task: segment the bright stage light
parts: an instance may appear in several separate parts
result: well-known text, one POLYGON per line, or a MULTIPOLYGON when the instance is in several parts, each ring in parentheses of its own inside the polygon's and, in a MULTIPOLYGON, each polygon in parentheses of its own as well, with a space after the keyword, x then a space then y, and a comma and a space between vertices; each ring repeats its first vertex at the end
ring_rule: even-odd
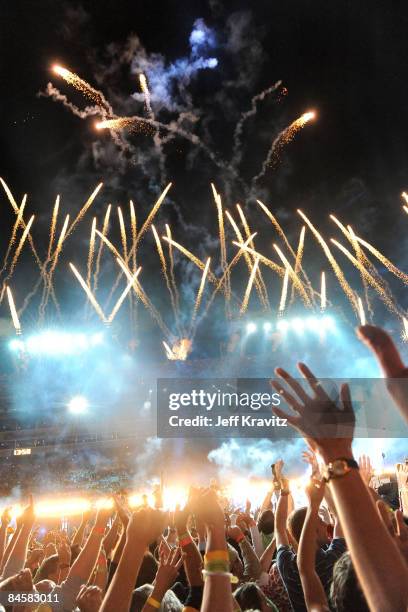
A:
POLYGON ((263 326, 264 331, 267 332, 271 331, 272 327, 272 324, 269 322, 265 322, 263 326))
POLYGON ((87 412, 89 405, 89 401, 83 396, 79 395, 73 397, 68 404, 68 410, 73 414, 82 414, 87 412))
POLYGON ((304 330, 304 321, 300 318, 296 318, 292 320, 291 325, 294 330, 298 333, 302 333, 304 330))
POLYGON ((46 330, 42 332, 28 337, 25 341, 14 339, 9 343, 10 350, 15 351, 21 350, 33 355, 63 356, 77 354, 102 344, 104 340, 104 336, 102 332, 93 333, 89 335, 83 332, 70 332, 54 330, 46 330))
POLYGON ((246 329, 247 333, 250 334, 255 332, 257 328, 256 324, 253 322, 251 322, 247 324, 246 329))
POLYGON ((14 339, 10 341, 9 346, 10 350, 14 352, 25 349, 24 348, 24 343, 22 340, 16 339, 14 339))
POLYGON ((280 319, 277 323, 277 329, 282 332, 286 332, 287 331, 289 327, 289 323, 285 320, 284 319, 280 319))
POLYGON ((329 316, 330 315, 326 315, 321 319, 321 323, 324 329, 327 330, 334 329, 335 325, 335 321, 334 321, 333 317, 329 316))
POLYGON ((321 328, 322 325, 320 320, 316 317, 308 317, 306 320, 306 325, 308 329, 314 331, 318 332, 321 328))

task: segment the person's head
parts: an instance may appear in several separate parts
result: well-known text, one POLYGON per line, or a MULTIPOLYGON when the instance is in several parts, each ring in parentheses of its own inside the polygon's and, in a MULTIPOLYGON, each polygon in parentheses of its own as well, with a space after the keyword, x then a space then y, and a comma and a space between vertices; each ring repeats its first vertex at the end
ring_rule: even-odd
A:
POLYGON ((43 579, 45 580, 41 580, 35 584, 36 590, 37 591, 41 593, 48 593, 52 592, 56 585, 57 584, 53 581, 48 579, 43 579))
POLYGON ((335 564, 333 570, 333 577, 330 589, 330 601, 336 612, 347 612, 351 610, 354 612, 368 612, 369 610, 357 579, 354 568, 352 564, 349 552, 345 552, 338 560, 335 564))
POLYGON ((258 528, 261 533, 268 535, 272 534, 274 530, 274 514, 272 510, 264 510, 261 514, 258 520, 258 528))
MULTIPOLYGON (((289 534, 294 541, 298 544, 300 539, 306 515, 307 509, 306 507, 301 507, 292 511, 287 520, 287 527, 289 534)), ((328 544, 329 540, 328 535, 327 524, 318 516, 316 527, 316 540, 318 545, 321 546, 328 544)))
POLYGON ((249 610, 258 610, 261 612, 271 612, 273 608, 270 606, 266 597, 258 585, 252 581, 244 584, 234 591, 234 596, 242 611, 245 612, 249 610))
POLYGON ((43 580, 51 580, 54 582, 58 583, 59 575, 58 561, 59 562, 58 554, 55 554, 48 557, 42 562, 35 575, 35 583, 39 582, 43 580))
MULTIPOLYGON (((146 584, 139 587, 133 591, 133 595, 129 612, 141 612, 147 600, 151 595, 154 587, 150 584, 146 584)), ((161 612, 182 612, 184 606, 172 591, 168 590, 162 600, 159 610, 161 612)))
POLYGON ((136 581, 135 588, 136 588, 142 585, 149 584, 153 583, 154 579, 155 579, 158 567, 158 564, 152 553, 148 552, 145 552, 143 559, 138 576, 136 581))

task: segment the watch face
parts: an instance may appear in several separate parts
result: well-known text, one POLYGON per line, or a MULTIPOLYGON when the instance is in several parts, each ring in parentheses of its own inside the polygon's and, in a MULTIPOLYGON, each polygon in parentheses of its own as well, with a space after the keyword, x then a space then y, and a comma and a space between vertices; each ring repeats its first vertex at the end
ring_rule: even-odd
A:
POLYGON ((332 468, 331 470, 334 477, 343 475, 349 471, 350 471, 350 469, 345 460, 337 460, 332 463, 332 468))

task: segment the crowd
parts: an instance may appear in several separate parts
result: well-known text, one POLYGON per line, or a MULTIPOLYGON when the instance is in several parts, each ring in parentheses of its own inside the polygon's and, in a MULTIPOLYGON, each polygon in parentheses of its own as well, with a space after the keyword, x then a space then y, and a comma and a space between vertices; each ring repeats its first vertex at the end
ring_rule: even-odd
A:
MULTIPOLYGON (((192 612, 275 611, 346 612, 408 612, 408 519, 404 516, 402 495, 399 509, 391 508, 372 487, 372 471, 369 458, 354 459, 352 448, 355 419, 349 388, 343 385, 338 403, 332 400, 306 365, 299 363, 298 367, 310 389, 308 393, 289 373, 279 368, 272 383, 293 410, 289 413, 275 407, 275 413, 284 418, 303 435, 309 448, 303 455, 311 469, 310 481, 306 489, 308 504, 303 507, 295 507, 282 459, 274 464, 272 486, 260 508, 252 508, 250 499, 244 508, 232 508, 215 487, 191 488, 187 505, 170 513, 161 510, 160 491, 156 491, 156 507, 142 506, 131 512, 122 496, 114 496, 114 509, 101 507, 94 518, 84 514, 81 524, 73 531, 62 529, 39 530, 36 526, 35 507, 32 498, 12 531, 7 510, 3 513, 0 530, 0 602, 7 609, 49 611, 114 612, 141 611, 192 612)), ((390 337, 380 328, 365 326, 358 330, 359 337, 372 349, 384 372, 391 398, 408 422, 408 402, 403 383, 408 373, 390 337)), ((408 488, 408 464, 401 468, 408 488)))

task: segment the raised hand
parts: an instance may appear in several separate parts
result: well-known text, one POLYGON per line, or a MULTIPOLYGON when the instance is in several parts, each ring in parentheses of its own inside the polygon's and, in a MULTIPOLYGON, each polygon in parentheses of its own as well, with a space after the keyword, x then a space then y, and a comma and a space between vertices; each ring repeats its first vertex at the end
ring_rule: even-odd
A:
POLYGON ((30 493, 29 498, 29 504, 24 510, 20 518, 21 518, 21 522, 23 526, 28 528, 31 530, 34 524, 35 520, 35 516, 33 496, 30 493))
POLYGON ((359 465, 360 475, 368 487, 374 474, 374 471, 372 467, 370 457, 364 454, 359 457, 359 462, 358 460, 359 465))
POLYGON ((319 382, 306 365, 299 363, 298 368, 303 377, 307 380, 312 391, 311 396, 307 394, 300 383, 294 379, 282 368, 277 368, 276 373, 279 378, 286 382, 294 394, 284 388, 282 382, 277 380, 272 381, 273 386, 296 413, 296 415, 289 415, 279 408, 274 407, 273 412, 278 416, 285 419, 305 437, 310 447, 314 450, 318 449, 322 452, 326 451, 330 455, 332 450, 336 449, 336 454, 340 451, 340 456, 350 450, 354 432, 355 418, 352 406, 348 385, 341 386, 340 396, 342 404, 342 410, 339 409, 335 403, 326 393, 319 382))
POLYGON ((98 612, 102 603, 102 592, 99 587, 94 585, 90 586, 83 585, 77 597, 76 604, 80 612, 98 612))
POLYGON ((374 354, 385 376, 388 390, 403 416, 408 422, 408 369, 404 364, 396 347, 390 336, 381 328, 369 325, 358 327, 357 333, 358 337, 367 345, 374 354))
POLYGON ((311 479, 305 490, 309 501, 309 505, 313 508, 318 509, 320 506, 324 496, 325 490, 325 485, 324 481, 319 480, 316 478, 311 478, 311 479))
POLYGON ((166 517, 163 512, 149 508, 144 508, 135 512, 134 512, 129 522, 127 529, 127 540, 141 543, 147 547, 150 544, 154 542, 159 538, 163 531, 166 517))
POLYGON ((160 562, 155 580, 155 590, 159 590, 164 595, 169 588, 173 585, 178 575, 180 567, 183 563, 183 558, 179 548, 172 549, 168 554, 161 543, 159 550, 160 562))
POLYGON ((307 450, 302 452, 302 458, 305 463, 307 463, 311 466, 312 472, 312 477, 318 476, 319 472, 319 468, 315 453, 311 450, 307 450))
POLYGON ((399 509, 393 514, 383 500, 377 500, 377 509, 384 524, 393 538, 405 560, 408 564, 408 527, 405 523, 403 514, 399 509))
POLYGON ((196 518, 204 523, 208 527, 216 526, 215 527, 223 528, 225 519, 223 511, 218 501, 216 492, 212 489, 208 489, 192 501, 192 505, 196 518))
POLYGON ((130 517, 130 513, 122 499, 117 495, 114 495, 113 497, 116 510, 117 510, 118 514, 123 526, 125 527, 128 525, 130 517))

